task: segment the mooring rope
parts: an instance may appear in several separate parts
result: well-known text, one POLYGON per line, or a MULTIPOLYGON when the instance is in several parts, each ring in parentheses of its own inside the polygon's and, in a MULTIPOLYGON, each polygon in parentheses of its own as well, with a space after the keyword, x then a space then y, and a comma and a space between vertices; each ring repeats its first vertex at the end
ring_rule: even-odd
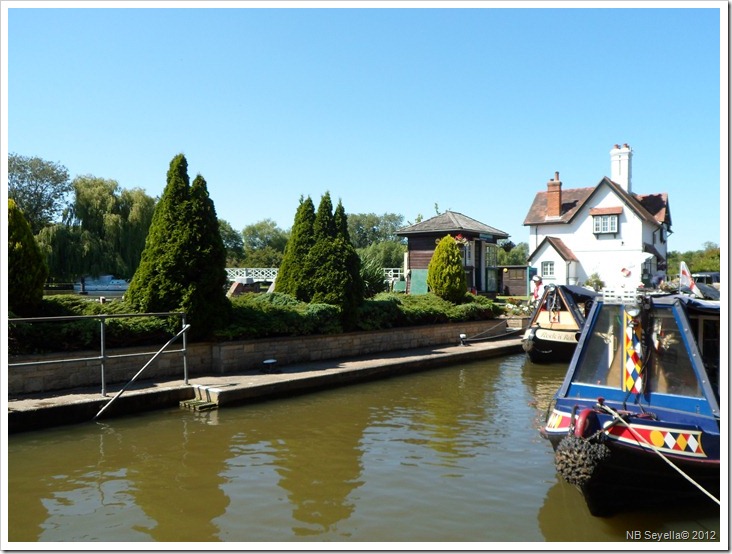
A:
POLYGON ((688 481, 695 486, 718 505, 720 505, 720 500, 715 497, 681 469, 677 466, 654 445, 649 442, 633 428, 632 424, 624 420, 618 413, 608 406, 604 404, 599 404, 600 407, 610 413, 614 418, 616 420, 623 423, 639 442, 641 441, 647 445, 667 463, 683 477, 688 481))
MULTIPOLYGON (((484 334, 488 333, 497 327, 504 324, 503 320, 488 329, 468 338, 464 339, 466 342, 469 341, 474 340, 478 337, 484 334)), ((508 334, 510 333, 505 333, 508 334)))

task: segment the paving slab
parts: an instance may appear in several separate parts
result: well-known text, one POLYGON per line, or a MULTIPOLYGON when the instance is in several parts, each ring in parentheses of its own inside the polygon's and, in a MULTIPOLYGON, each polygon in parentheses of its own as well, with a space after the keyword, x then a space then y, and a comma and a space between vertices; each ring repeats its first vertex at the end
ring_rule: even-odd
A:
POLYGON ((387 352, 355 358, 324 360, 280 366, 276 363, 264 364, 261 370, 251 370, 234 374, 218 374, 190 377, 187 385, 182 378, 152 381, 141 379, 126 387, 123 393, 116 398, 124 383, 107 385, 107 396, 101 396, 100 387, 89 387, 38 394, 20 395, 8 399, 8 433, 19 432, 66 424, 127 415, 136 412, 176 406, 185 401, 196 400, 214 403, 218 407, 233 405, 296 394, 438 367, 460 362, 466 362, 521 352, 521 339, 515 337, 472 342, 466 345, 451 345, 387 352))

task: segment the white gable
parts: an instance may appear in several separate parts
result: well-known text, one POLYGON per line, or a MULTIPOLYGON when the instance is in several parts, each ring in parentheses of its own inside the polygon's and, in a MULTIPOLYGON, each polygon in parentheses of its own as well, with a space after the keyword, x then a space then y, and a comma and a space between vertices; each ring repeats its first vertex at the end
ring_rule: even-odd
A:
POLYGON ((624 286, 637 286, 643 280, 649 281, 652 273, 656 271, 655 259, 644 250, 644 245, 651 244, 661 255, 666 256, 666 245, 658 243, 657 224, 643 220, 630 205, 612 188, 603 180, 575 215, 569 223, 531 225, 529 245, 533 266, 541 273, 543 262, 553 262, 556 276, 551 280, 559 284, 582 284, 596 272, 607 285, 624 286), (548 237, 559 237, 579 262, 567 262, 550 246, 535 250, 548 237))

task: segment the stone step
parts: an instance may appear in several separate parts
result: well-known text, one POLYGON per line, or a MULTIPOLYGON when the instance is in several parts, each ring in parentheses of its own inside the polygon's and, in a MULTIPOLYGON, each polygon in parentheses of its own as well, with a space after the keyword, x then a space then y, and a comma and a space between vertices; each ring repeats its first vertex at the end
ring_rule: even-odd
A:
POLYGON ((212 402, 202 400, 193 399, 189 400, 184 400, 179 403, 180 407, 196 411, 205 411, 217 409, 219 404, 212 402))

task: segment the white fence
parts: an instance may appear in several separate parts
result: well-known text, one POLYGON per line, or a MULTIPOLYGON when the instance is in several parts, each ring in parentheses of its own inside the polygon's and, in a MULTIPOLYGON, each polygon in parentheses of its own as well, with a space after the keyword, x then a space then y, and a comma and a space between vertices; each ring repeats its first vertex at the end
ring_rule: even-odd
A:
MULTIPOLYGON (((226 270, 229 281, 254 282, 273 282, 277 276, 278 268, 226 268, 226 270)), ((404 273, 403 268, 383 268, 384 275, 384 279, 388 281, 397 281, 404 278, 404 273)))

